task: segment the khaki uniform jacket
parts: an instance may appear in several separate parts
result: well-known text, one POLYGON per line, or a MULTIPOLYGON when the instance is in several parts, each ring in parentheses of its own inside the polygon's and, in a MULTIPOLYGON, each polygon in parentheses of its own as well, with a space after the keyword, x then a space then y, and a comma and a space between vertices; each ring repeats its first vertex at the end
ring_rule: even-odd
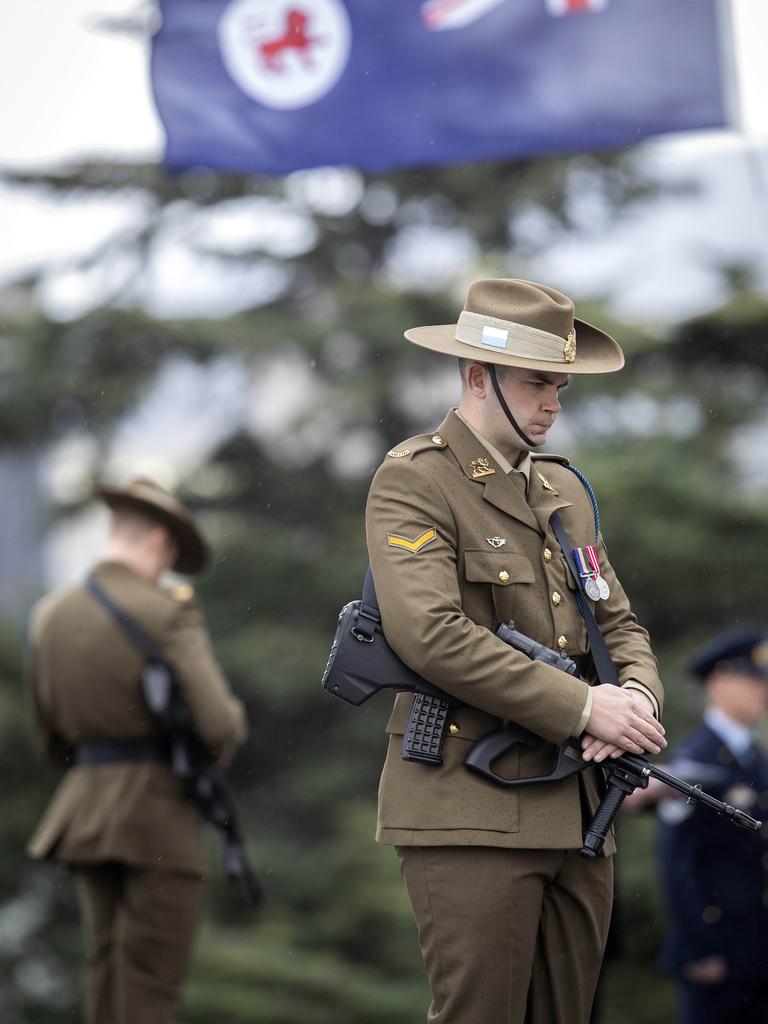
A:
MULTIPOLYGON (((37 730, 43 746, 52 758, 60 760, 79 743, 155 736, 158 732, 140 691, 143 657, 96 599, 81 585, 45 597, 33 611, 30 635, 30 680, 37 730)), ((201 837, 202 815, 185 796, 169 765, 158 760, 69 767, 27 848, 31 856, 78 864, 114 861, 143 866, 162 864, 172 869, 200 872, 205 868, 201 837)), ((203 617, 189 587, 166 590, 119 563, 102 562, 92 572, 107 594, 150 635, 175 671, 203 740, 214 753, 224 752, 243 739, 246 732, 243 706, 232 694, 213 656, 203 617)))
MULTIPOLYGON (((460 418, 452 411, 435 434, 412 438, 391 451, 374 477, 367 504, 367 537, 370 560, 387 640, 405 663, 428 680, 467 704, 456 710, 444 748, 444 764, 438 768, 402 761, 399 749, 412 698, 410 694, 398 694, 387 728, 391 738, 379 790, 378 841, 401 845, 477 845, 524 848, 580 848, 583 830, 580 790, 589 809, 594 811, 602 791, 602 773, 597 767, 555 783, 508 789, 492 784, 464 768, 463 759, 473 741, 498 726, 500 717, 521 724, 549 742, 536 749, 513 750, 496 765, 508 778, 548 774, 555 747, 575 731, 585 709, 588 683, 528 658, 505 644, 491 632, 498 623, 513 621, 517 629, 540 642, 574 656, 588 651, 586 628, 575 601, 575 589, 548 519, 557 509, 575 546, 595 543, 593 507, 582 483, 557 457, 534 456, 528 494, 502 470, 460 418), (488 538, 504 539, 502 546, 492 547, 488 538)), ((636 681, 652 693, 661 707, 662 691, 647 632, 639 626, 611 566, 601 538, 597 548, 611 598, 591 604, 622 682, 636 681)))

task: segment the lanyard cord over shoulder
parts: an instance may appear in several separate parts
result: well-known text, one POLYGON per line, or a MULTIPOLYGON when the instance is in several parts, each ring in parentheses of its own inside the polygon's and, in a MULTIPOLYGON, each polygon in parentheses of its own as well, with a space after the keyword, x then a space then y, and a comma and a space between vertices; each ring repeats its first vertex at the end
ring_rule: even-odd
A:
POLYGON ((601 525, 599 510, 595 493, 587 477, 576 467, 569 463, 565 463, 565 467, 577 476, 583 485, 590 499, 593 510, 595 526, 595 545, 599 542, 600 537, 601 525))

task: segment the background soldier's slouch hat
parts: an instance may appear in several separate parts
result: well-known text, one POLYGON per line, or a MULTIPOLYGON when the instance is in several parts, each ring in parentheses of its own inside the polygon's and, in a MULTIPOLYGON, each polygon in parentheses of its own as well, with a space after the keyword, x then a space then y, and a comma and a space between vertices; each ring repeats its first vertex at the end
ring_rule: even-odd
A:
POLYGON ((405 337, 411 342, 437 352, 499 365, 562 373, 605 373, 619 370, 624 364, 624 356, 618 344, 605 332, 575 317, 574 303, 567 296, 550 287, 519 279, 481 279, 469 287, 464 308, 456 324, 416 327, 405 331, 405 337))
POLYGON ((155 482, 146 478, 138 478, 121 487, 105 485, 96 486, 94 494, 113 509, 133 509, 165 526, 170 532, 178 547, 178 556, 172 568, 179 573, 192 574, 199 572, 206 564, 209 554, 208 547, 202 535, 186 510, 174 496, 155 482))
POLYGON ((749 675, 768 681, 768 629, 756 626, 736 628, 717 635, 699 650, 692 658, 689 664, 690 671, 703 683, 715 669, 741 674, 749 675))

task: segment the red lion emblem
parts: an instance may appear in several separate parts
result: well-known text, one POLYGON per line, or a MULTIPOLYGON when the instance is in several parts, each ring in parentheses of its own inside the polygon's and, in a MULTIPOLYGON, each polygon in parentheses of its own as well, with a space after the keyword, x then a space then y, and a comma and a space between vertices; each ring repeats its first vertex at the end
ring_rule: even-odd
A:
POLYGON ((292 8, 287 12, 285 30, 282 35, 270 40, 260 43, 259 50, 266 67, 270 70, 280 72, 284 69, 281 56, 286 50, 294 50, 300 55, 305 66, 311 68, 311 48, 320 41, 320 37, 310 37, 307 32, 309 16, 301 10, 292 8))

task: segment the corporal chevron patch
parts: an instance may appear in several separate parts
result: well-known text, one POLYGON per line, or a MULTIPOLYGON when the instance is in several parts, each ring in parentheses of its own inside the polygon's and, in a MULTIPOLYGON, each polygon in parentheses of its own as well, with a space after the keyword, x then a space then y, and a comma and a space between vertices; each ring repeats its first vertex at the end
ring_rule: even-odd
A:
POLYGON ((436 529, 433 527, 426 530, 413 540, 393 533, 387 533, 388 545, 405 549, 415 554, 437 537, 436 529))

